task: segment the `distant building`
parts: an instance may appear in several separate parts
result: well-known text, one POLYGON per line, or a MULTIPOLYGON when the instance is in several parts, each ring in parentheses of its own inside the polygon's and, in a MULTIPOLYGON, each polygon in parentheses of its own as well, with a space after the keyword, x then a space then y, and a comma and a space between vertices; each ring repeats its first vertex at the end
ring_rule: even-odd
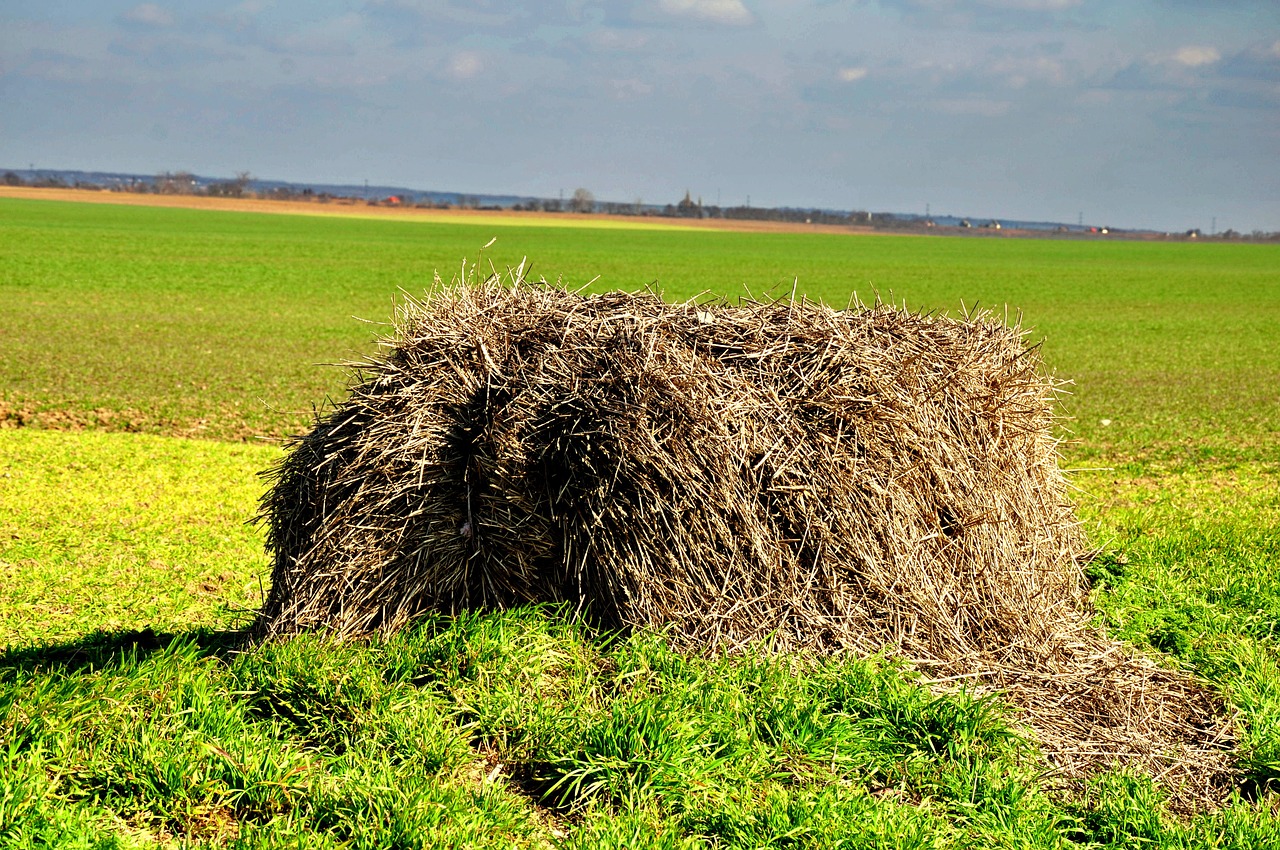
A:
POLYGON ((686 196, 675 206, 675 214, 681 217, 696 218, 703 218, 701 198, 696 202, 692 199, 690 192, 686 190, 686 196))

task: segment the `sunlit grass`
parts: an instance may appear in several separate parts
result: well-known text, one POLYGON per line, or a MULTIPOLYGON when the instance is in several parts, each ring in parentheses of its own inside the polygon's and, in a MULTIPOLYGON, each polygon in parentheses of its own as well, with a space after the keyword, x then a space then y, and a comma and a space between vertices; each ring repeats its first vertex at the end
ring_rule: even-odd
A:
POLYGON ((1280 783, 1280 468, 1273 464, 1205 465, 1170 471, 1139 469, 1080 475, 1082 516, 1092 538, 1102 546, 1105 554, 1090 568, 1104 625, 1112 635, 1169 655, 1217 687, 1241 713, 1246 774, 1253 785, 1280 783))
POLYGON ((0 430, 0 646, 74 639, 94 630, 185 629, 198 625, 222 625, 260 604, 266 559, 258 529, 249 525, 261 487, 257 475, 280 451, 272 445, 218 443, 115 433, 66 433, 25 429, 0 430))

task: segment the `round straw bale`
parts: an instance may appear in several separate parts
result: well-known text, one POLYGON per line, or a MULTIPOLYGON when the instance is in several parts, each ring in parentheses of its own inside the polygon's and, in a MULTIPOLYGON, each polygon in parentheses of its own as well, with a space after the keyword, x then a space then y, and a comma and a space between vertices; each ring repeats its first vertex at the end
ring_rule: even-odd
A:
POLYGON ((261 506, 274 559, 271 591, 254 630, 259 639, 315 627, 350 636, 397 628, 419 615, 542 601, 568 602, 608 628, 664 627, 685 650, 708 652, 761 646, 775 650, 890 652, 911 660, 936 679, 1001 689, 1021 711, 1066 776, 1114 759, 1138 759, 1167 774, 1179 764, 1199 765, 1182 778, 1190 799, 1222 785, 1226 728, 1214 719, 1215 702, 1192 682, 1137 658, 1093 630, 1081 568, 1083 540, 1059 469, 1054 425, 1057 389, 1021 330, 985 313, 960 320, 882 306, 839 311, 807 301, 668 304, 651 293, 580 296, 555 287, 494 280, 443 289, 402 307, 383 355, 360 365, 348 399, 325 413, 285 457, 261 506), (1135 710, 1133 687, 1175 701, 1135 710))

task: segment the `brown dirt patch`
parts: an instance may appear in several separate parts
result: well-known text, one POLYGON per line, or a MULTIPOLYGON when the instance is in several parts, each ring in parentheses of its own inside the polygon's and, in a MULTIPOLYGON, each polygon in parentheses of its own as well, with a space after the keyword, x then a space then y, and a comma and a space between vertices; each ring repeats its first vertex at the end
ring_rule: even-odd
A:
POLYGON ((250 424, 239 411, 231 407, 223 411, 211 411, 206 416, 184 418, 161 416, 134 408, 116 409, 102 407, 81 409, 57 404, 45 404, 29 401, 0 399, 0 429, 23 428, 58 431, 77 432, 86 430, 157 434, 168 436, 234 441, 268 438, 281 438, 301 430, 307 422, 302 418, 295 422, 283 422, 268 430, 250 424))

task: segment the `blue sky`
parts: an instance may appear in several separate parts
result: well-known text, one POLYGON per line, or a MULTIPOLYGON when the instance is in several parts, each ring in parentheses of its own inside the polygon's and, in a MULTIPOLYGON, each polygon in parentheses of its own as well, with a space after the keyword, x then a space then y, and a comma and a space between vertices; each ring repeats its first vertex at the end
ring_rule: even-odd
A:
POLYGON ((7 0, 0 8, 0 165, 144 172, 185 169, 216 177, 247 170, 258 176, 303 182, 382 183, 425 189, 552 196, 583 186, 605 200, 674 203, 688 189, 708 203, 807 206, 1068 221, 1161 229, 1280 230, 1280 1, 1095 0, 530 0, 311 0, 92 2, 7 0))

